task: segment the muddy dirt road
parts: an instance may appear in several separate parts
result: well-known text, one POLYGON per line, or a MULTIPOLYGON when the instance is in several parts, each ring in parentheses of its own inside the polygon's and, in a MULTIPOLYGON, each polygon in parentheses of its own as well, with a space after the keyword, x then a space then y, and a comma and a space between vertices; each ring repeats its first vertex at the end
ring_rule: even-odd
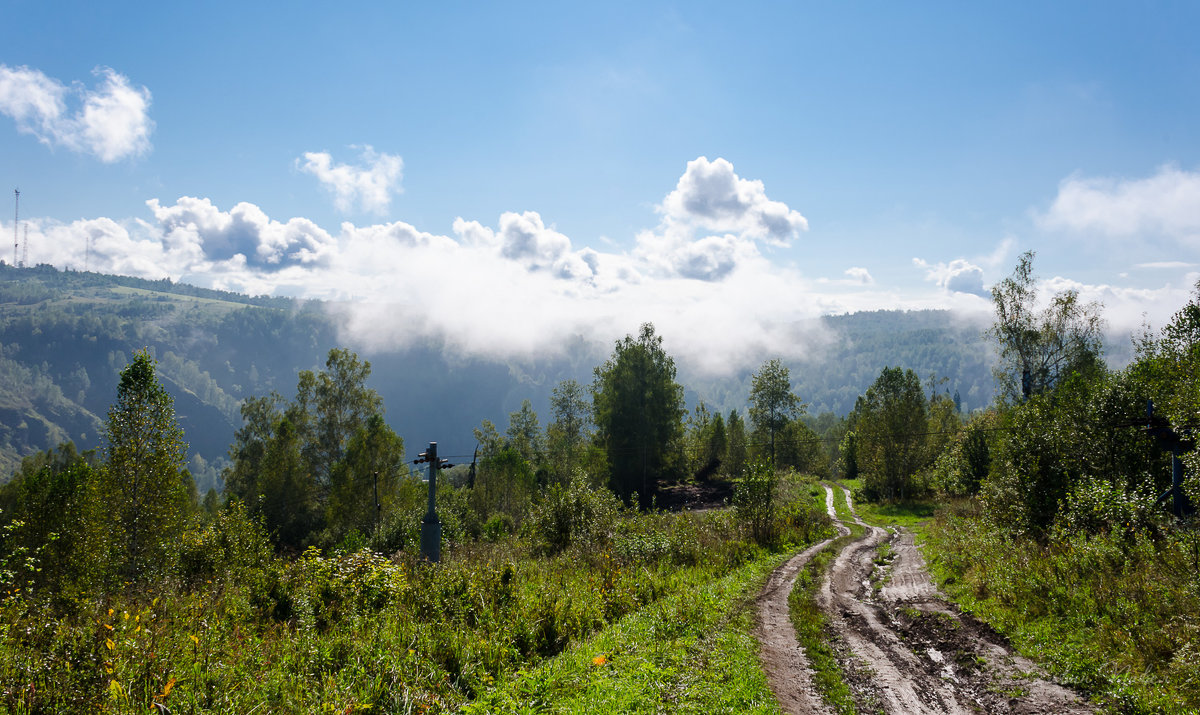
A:
MULTIPOLYGON (((789 614, 788 597, 793 587, 798 573, 816 553, 828 547, 835 539, 831 538, 814 545, 793 557, 773 572, 757 601, 758 608, 756 634, 760 644, 760 657, 770 685, 784 712, 790 715, 831 712, 824 704, 812 681, 812 674, 796 636, 789 614)), ((840 536, 849 533, 849 529, 837 521, 832 488, 825 484, 827 512, 837 525, 840 536)))
MULTIPOLYGON (((910 533, 900 529, 887 530, 865 524, 855 514, 854 519, 864 530, 863 536, 845 546, 833 562, 817 600, 830 623, 830 639, 860 712, 882 712, 894 715, 981 713, 1050 714, 1094 712, 1075 693, 1050 681, 1033 663, 1013 653, 1002 638, 984 624, 962 613, 939 596, 910 533)), ((778 602, 782 602, 782 618, 787 621, 787 596, 798 569, 828 541, 810 548, 778 569, 759 598, 759 634, 762 645, 761 658, 770 683, 785 712, 794 715, 831 712, 812 686, 811 675, 790 623, 779 623, 778 602)), ((827 507, 832 513, 833 495, 827 485, 827 507)), ((849 530, 834 517, 841 532, 849 530)))

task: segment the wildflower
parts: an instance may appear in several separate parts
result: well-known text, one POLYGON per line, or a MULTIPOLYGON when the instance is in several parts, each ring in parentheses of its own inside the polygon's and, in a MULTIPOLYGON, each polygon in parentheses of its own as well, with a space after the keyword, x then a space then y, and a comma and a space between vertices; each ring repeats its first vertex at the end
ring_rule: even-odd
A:
POLYGON ((592 664, 595 666, 603 666, 608 662, 607 658, 603 655, 598 655, 592 659, 592 664))

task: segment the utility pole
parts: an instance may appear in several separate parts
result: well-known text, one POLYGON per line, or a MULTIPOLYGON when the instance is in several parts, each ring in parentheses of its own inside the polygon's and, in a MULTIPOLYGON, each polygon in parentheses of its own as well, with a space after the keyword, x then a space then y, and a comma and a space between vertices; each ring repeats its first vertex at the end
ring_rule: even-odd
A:
POLYGON ((428 507, 427 512, 422 521, 422 526, 420 547, 422 556, 427 560, 433 563, 440 562, 441 525, 435 510, 436 486, 436 475, 438 470, 451 467, 447 460, 437 458, 437 442, 430 442, 426 452, 419 454, 419 458, 415 460, 413 464, 428 463, 428 507))
POLYGON ((17 267, 18 263, 18 236, 19 214, 19 199, 20 193, 19 189, 14 189, 15 200, 14 217, 14 254, 13 267, 17 267))
POLYGON ((376 514, 376 530, 377 532, 381 524, 381 514, 382 508, 379 499, 378 480, 379 473, 377 469, 374 473, 374 491, 376 514))

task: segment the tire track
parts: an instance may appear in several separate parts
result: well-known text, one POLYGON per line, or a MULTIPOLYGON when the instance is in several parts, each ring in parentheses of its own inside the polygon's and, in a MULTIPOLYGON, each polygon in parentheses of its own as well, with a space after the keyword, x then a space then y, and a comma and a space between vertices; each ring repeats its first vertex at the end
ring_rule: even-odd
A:
MULTIPOLYGON (((811 669, 797 640, 788 607, 788 598, 799 572, 815 554, 829 546, 837 536, 813 545, 790 559, 772 573, 757 600, 757 621, 755 634, 760 644, 759 657, 771 688, 780 704, 782 711, 789 715, 810 715, 830 713, 813 683, 811 669)), ((826 509, 842 536, 850 531, 837 520, 832 488, 823 484, 826 491, 826 509)))
MULTIPOLYGON (((1004 639, 986 625, 960 612, 939 595, 911 532, 901 529, 887 530, 864 523, 855 513, 850 493, 843 488, 849 512, 864 531, 863 536, 845 546, 833 561, 816 598, 830 625, 830 640, 860 712, 882 712, 892 715, 957 715, 971 713, 1010 713, 1022 715, 1079 714, 1095 712, 1077 694, 1049 680, 1035 664, 1015 654, 1004 639), (880 545, 890 546, 891 559, 880 559, 880 545)), ((801 552, 774 571, 758 598, 756 635, 761 645, 760 658, 769 683, 784 712, 793 715, 827 714, 831 712, 813 683, 812 672, 795 635, 786 603, 798 573, 816 553, 830 545, 832 537, 801 552)), ((842 536, 851 531, 836 515, 832 488, 826 484, 826 508, 842 536)))
POLYGON ((850 495, 846 492, 847 503, 856 523, 864 527, 864 536, 844 548, 832 565, 818 597, 819 604, 851 654, 842 664, 863 709, 880 708, 891 715, 990 713, 1093 713, 1077 694, 1048 680, 1033 663, 1016 655, 1004 640, 985 624, 963 614, 939 595, 911 533, 902 529, 890 531, 865 524, 854 511, 850 495), (888 563, 877 563, 877 548, 886 542, 894 555, 888 563))

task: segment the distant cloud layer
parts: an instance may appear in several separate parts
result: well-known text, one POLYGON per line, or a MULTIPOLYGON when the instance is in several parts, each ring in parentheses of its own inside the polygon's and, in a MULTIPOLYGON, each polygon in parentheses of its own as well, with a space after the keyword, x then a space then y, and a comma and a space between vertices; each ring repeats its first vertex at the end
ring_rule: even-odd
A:
POLYGON ((149 138, 155 126, 148 113, 152 97, 146 87, 135 88, 125 76, 105 67, 98 67, 92 73, 101 80, 98 87, 89 90, 78 83, 67 86, 35 69, 0 65, 0 111, 14 120, 19 131, 32 135, 46 145, 94 155, 103 162, 113 162, 148 152, 151 147, 149 138))
MULTIPOLYGON (((360 225, 345 221, 333 232, 301 216, 279 221, 247 201, 225 209, 202 197, 181 197, 170 203, 148 200, 149 220, 88 219, 67 223, 31 220, 32 241, 43 253, 32 261, 93 270, 155 278, 168 277, 198 285, 244 292, 335 300, 344 341, 361 348, 385 350, 432 340, 459 354, 518 357, 555 353, 580 340, 606 345, 647 321, 654 322, 672 354, 694 371, 718 373, 755 366, 767 357, 815 358, 831 338, 812 317, 866 309, 947 307, 979 312, 989 310, 982 263, 990 273, 1013 246, 1006 238, 991 256, 935 263, 913 258, 913 265, 941 289, 936 293, 906 294, 878 286, 868 269, 855 265, 836 278, 806 276, 799 267, 769 257, 773 248, 801 240, 809 222, 793 207, 769 198, 762 182, 740 178, 729 161, 702 157, 688 163, 674 189, 657 206, 658 224, 637 234, 629 248, 603 251, 580 247, 537 212, 504 212, 491 224, 458 217, 447 234, 425 232, 401 220, 360 225)), ((1081 286, 1081 294, 1106 302, 1106 315, 1129 316, 1135 329, 1146 306, 1169 313, 1185 301, 1189 285, 1139 292, 1104 286, 1081 286)), ((347 201, 364 202, 363 193, 347 189, 347 201)), ((330 161, 316 161, 318 167, 341 170, 330 161)), ((347 186, 376 185, 347 178, 347 186)), ((1123 316, 1111 321, 1124 328, 1123 316)))
POLYGON ((1049 210, 1037 217, 1038 223, 1045 229, 1098 234, 1105 237, 1122 238, 1146 235, 1160 236, 1179 241, 1191 247, 1200 247, 1200 173, 1185 171, 1173 166, 1163 166, 1154 176, 1138 179, 1091 178, 1076 176, 1067 179, 1060 184, 1058 193, 1049 210))
POLYGON ((385 214, 389 208, 392 196, 402 192, 401 185, 403 162, 400 156, 375 152, 371 146, 365 145, 361 152, 362 165, 336 164, 328 152, 307 152, 296 163, 298 170, 313 175, 328 190, 333 194, 335 206, 341 211, 350 212, 358 208, 366 212, 377 214, 385 214))
MULTIPOLYGON (((166 276, 200 285, 248 292, 346 300, 340 309, 346 339, 371 348, 394 348, 432 338, 461 353, 524 357, 563 349, 571 340, 609 341, 636 330, 643 321, 654 322, 674 352, 697 370, 723 371, 751 365, 766 354, 797 358, 810 353, 825 340, 820 325, 809 320, 834 305, 813 293, 814 284, 795 269, 772 264, 759 249, 795 241, 808 225, 800 212, 768 198, 761 182, 741 179, 725 159, 690 161, 675 189, 659 204, 660 225, 639 235, 632 249, 603 252, 579 247, 536 212, 503 212, 494 225, 458 218, 450 235, 427 233, 401 221, 360 226, 345 221, 334 234, 304 218, 275 220, 245 201, 225 210, 203 197, 182 197, 169 204, 156 199, 146 202, 153 219, 118 222, 105 218, 63 224, 34 222, 36 244, 56 252, 50 262, 80 268, 86 254, 89 268, 157 278, 166 276)), ((400 159, 364 150, 364 167, 338 165, 326 154, 308 153, 300 167, 329 185, 339 200, 369 207, 383 207, 400 174, 400 159)))

